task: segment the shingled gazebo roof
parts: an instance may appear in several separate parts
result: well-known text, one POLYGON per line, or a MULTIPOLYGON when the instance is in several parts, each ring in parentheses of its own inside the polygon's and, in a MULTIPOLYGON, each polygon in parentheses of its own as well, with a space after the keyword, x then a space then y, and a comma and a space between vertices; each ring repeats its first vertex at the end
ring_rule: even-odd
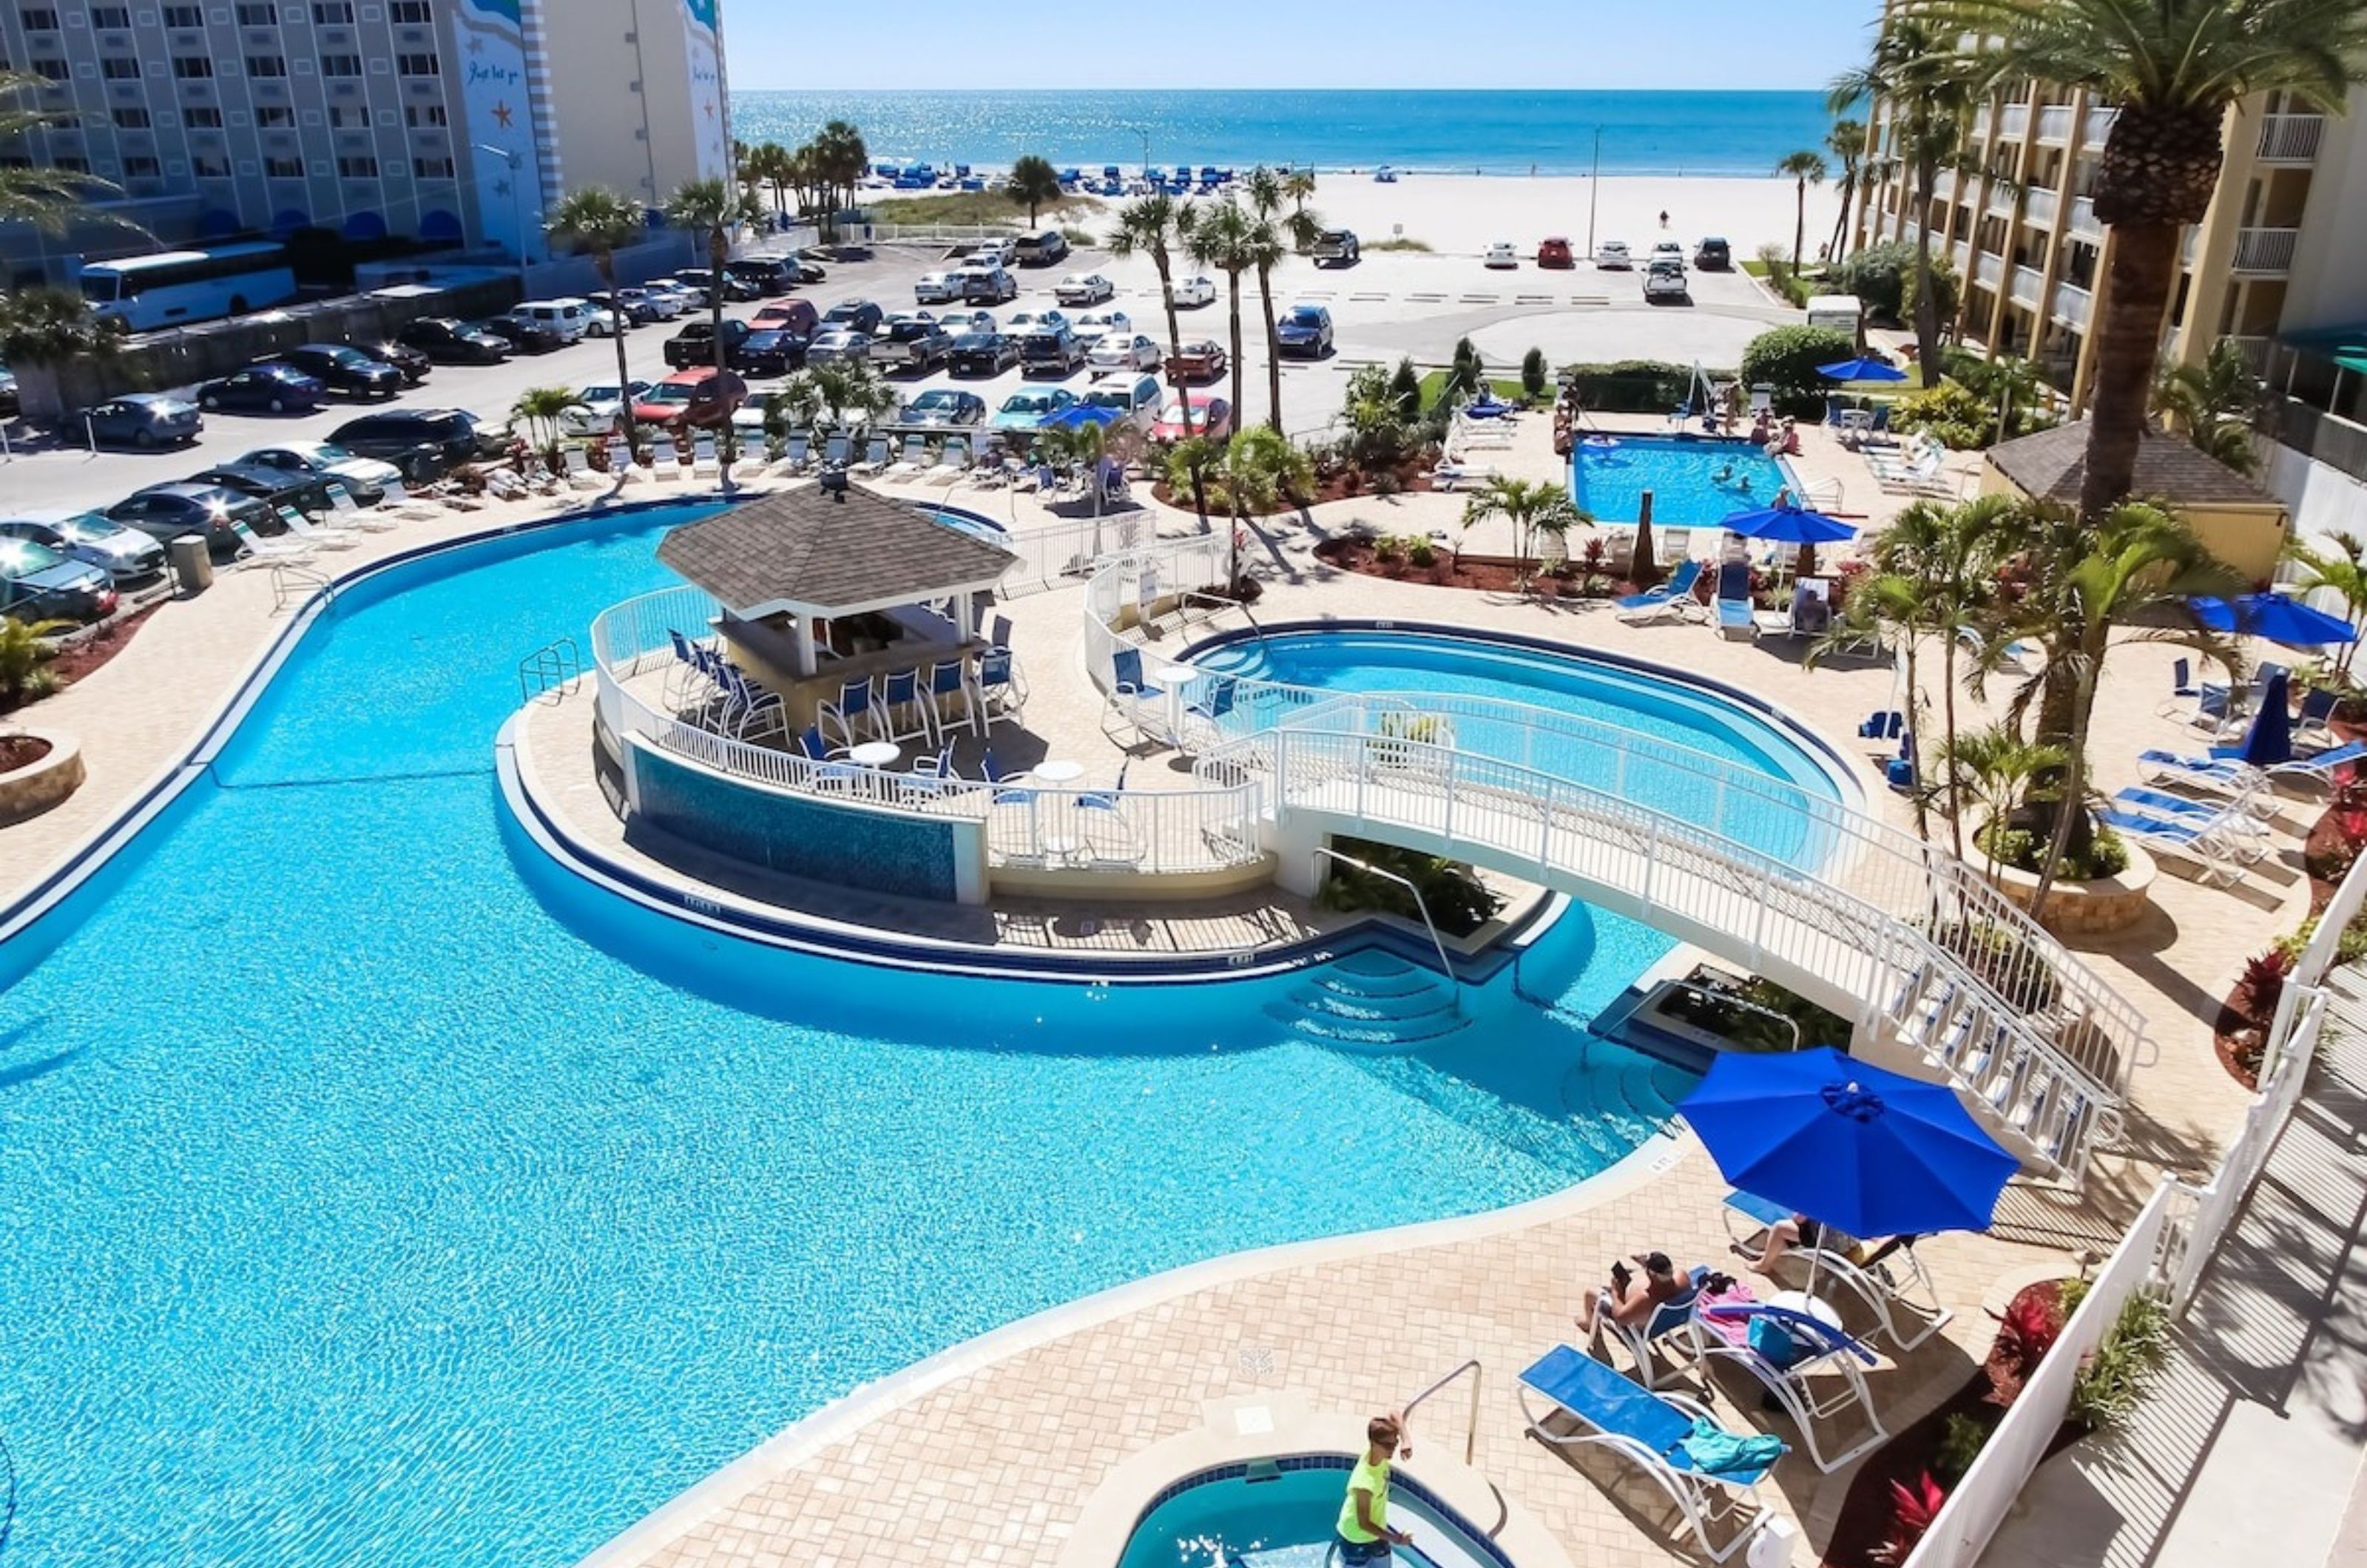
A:
MULTIPOLYGON (((2276 506, 2279 502, 2254 481, 2203 452, 2187 440, 2147 431, 2141 437, 2131 495, 2141 498, 2158 498, 2175 505, 2276 506)), ((2077 503, 2084 479, 2089 425, 2082 421, 2022 436, 1991 446, 1986 454, 1990 464, 2025 493, 2035 498, 2077 503)))
POLYGON ((715 596, 737 617, 753 619, 785 611, 802 616, 838 617, 905 605, 994 586, 1017 558, 999 546, 891 499, 851 483, 837 494, 812 483, 735 507, 671 531, 659 545, 659 560, 715 596))

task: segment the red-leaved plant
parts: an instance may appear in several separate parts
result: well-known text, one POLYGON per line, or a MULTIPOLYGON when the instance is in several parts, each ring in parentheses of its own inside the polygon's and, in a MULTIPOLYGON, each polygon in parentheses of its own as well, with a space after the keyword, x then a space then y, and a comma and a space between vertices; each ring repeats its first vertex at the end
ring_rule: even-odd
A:
POLYGON ((1989 1402, 2004 1406, 2010 1404, 2037 1365, 2058 1338, 2065 1322, 2058 1303, 2036 1292, 2023 1292, 2016 1296, 2003 1314, 1990 1314, 1999 1325, 1989 1362, 1993 1387, 1989 1402))
POLYGON ((2272 947, 2248 961, 2242 975, 2242 985, 2249 993, 2254 1019, 2264 1023, 2274 1016, 2287 980, 2294 966, 2294 955, 2281 947, 2272 947))
POLYGON ((1947 1495, 1928 1470, 1920 1472, 1914 1486, 1894 1480, 1889 1483, 1894 1506, 1893 1534, 1867 1553, 1872 1562, 1893 1568, 1904 1562, 1931 1527, 1946 1501, 1947 1495))

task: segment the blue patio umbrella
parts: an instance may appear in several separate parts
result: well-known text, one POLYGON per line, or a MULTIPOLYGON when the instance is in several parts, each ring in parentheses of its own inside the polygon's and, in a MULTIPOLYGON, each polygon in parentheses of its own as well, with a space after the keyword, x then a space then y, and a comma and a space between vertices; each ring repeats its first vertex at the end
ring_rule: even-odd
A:
POLYGON ((1988 1135, 1949 1088, 1903 1077, 1821 1046, 1788 1054, 1725 1053, 1680 1108, 1724 1174, 1737 1188, 1860 1237, 1987 1228, 2001 1189, 2019 1168, 2019 1160, 1988 1135))
POLYGON ((1788 504, 1730 514, 1721 525, 1739 536, 1800 545, 1798 572, 1805 574, 1814 570, 1814 546, 1853 538, 1857 532, 1855 526, 1818 513, 1788 504))
POLYGON ((2240 761, 2256 767, 2267 768, 2293 761, 2287 672, 2279 669, 2271 671, 2261 684, 2258 709, 2248 728, 2239 751, 2240 761))
POLYGON ((1869 357, 1853 359, 1818 367, 1818 374, 1829 379, 1845 382, 1869 381, 1885 382, 1898 382, 1908 379, 1907 373, 1880 359, 1869 357))
POLYGON ((1045 418, 1041 423, 1041 428, 1057 429, 1070 429, 1090 424, 1106 426, 1119 422, 1124 416, 1116 410, 1099 405, 1074 403, 1045 418))
POLYGON ((2202 595, 2189 601, 2202 625, 2215 630, 2253 635, 2287 645, 2305 647, 2350 643, 2358 639, 2357 628, 2344 618, 2315 609, 2293 596, 2272 592, 2255 592, 2230 601, 2202 595))

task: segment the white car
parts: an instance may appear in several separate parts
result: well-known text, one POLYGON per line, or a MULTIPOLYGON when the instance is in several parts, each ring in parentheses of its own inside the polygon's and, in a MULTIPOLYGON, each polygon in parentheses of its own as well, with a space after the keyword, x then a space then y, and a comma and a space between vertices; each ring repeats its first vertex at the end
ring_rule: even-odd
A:
POLYGON ((997 239, 981 242, 978 247, 964 262, 964 265, 980 265, 1009 268, 1016 263, 1016 241, 1012 239, 997 239))
POLYGON ((660 305, 663 319, 672 320, 692 310, 703 310, 707 308, 704 299, 693 291, 669 278, 656 278, 641 286, 645 293, 660 305))
POLYGON ((1174 280, 1172 287, 1174 300, 1178 307, 1197 307, 1214 304, 1219 292, 1214 279, 1203 273, 1174 280))
POLYGON ((1489 244, 1484 257, 1484 265, 1490 269, 1516 269, 1519 264, 1518 253, 1512 243, 1500 241, 1489 244))
POLYGON ((914 296, 917 304, 923 305, 957 302, 961 297, 961 282, 957 273, 945 271, 923 274, 914 284, 914 296))
POLYGON ((1157 370, 1162 363, 1163 356, 1156 343, 1147 334, 1113 332, 1105 333, 1096 341, 1088 355, 1087 366, 1092 370, 1157 370))
POLYGON ((615 383, 594 384, 578 389, 577 399, 560 414, 559 426, 562 435, 573 437, 602 437, 617 431, 627 401, 640 400, 650 389, 651 384, 640 379, 628 382, 621 390, 615 383))
POLYGON ((1649 260, 1656 263, 1665 260, 1672 262, 1681 267, 1684 265, 1685 254, 1681 243, 1672 240, 1664 240, 1654 244, 1649 260))
POLYGON ((1057 282, 1053 290, 1057 303, 1064 306, 1093 305, 1113 299, 1115 291, 1112 283, 1104 276, 1097 273, 1066 275, 1057 282))
POLYGON ((998 330, 996 318, 991 311, 981 309, 953 310, 938 317, 937 323, 942 330, 957 337, 968 333, 993 333, 998 330))
POLYGON ((345 479, 360 500, 374 492, 382 492, 403 482, 403 471, 392 463, 360 456, 330 442, 296 440, 273 447, 260 448, 245 454, 237 460, 242 464, 282 468, 291 472, 345 479))
POLYGON ((1107 335, 1124 335, 1133 332, 1130 316, 1123 310, 1109 310, 1083 312, 1072 323, 1071 329, 1078 337, 1090 344, 1107 335))
POLYGON ((1628 247, 1622 240, 1603 240, 1595 249, 1594 263, 1599 270, 1626 270, 1633 267, 1633 260, 1628 247))
POLYGON ((1052 310, 1039 312, 1024 310, 1014 313, 1003 330, 1006 336, 1018 337, 1033 332, 1048 332, 1070 327, 1071 323, 1063 311, 1052 310))
POLYGON ((1156 421, 1162 393, 1159 378, 1152 375, 1122 372, 1099 374, 1080 400, 1081 405, 1110 409, 1138 430, 1148 432, 1156 421))

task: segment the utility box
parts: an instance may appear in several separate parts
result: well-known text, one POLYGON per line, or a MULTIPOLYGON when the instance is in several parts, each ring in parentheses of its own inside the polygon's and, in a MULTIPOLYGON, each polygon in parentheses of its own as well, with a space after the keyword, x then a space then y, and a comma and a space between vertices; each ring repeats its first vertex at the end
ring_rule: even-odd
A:
POLYGON ((173 537, 166 542, 167 554, 177 594, 183 597, 192 596, 210 587, 213 581, 213 567, 208 540, 202 533, 193 532, 173 537))

